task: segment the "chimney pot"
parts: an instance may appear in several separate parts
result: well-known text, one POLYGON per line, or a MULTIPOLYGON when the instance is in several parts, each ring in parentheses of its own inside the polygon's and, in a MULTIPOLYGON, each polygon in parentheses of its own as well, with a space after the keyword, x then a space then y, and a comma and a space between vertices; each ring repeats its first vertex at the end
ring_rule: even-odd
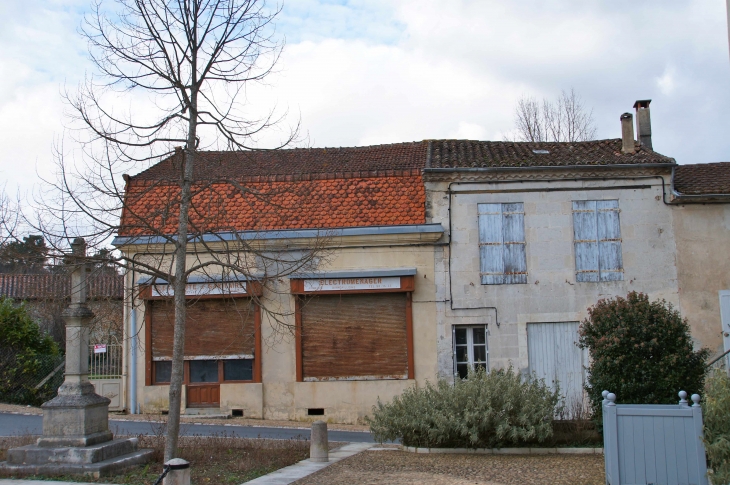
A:
POLYGON ((637 137, 641 145, 642 145, 653 151, 651 132, 651 128, 650 111, 649 106, 652 100, 637 100, 634 105, 636 113, 637 137))
POLYGON ((633 126, 633 115, 630 113, 625 113, 620 116, 622 133, 622 152, 626 154, 630 154, 635 152, 635 146, 633 126))

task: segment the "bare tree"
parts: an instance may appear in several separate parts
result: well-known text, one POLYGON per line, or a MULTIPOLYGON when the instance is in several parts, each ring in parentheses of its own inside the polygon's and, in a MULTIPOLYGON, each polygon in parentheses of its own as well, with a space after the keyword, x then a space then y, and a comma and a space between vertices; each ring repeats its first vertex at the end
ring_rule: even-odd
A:
POLYGON ((595 139, 596 129, 593 119, 592 110, 588 111, 581 99, 572 88, 569 92, 563 91, 556 101, 552 102, 546 99, 539 102, 536 98, 525 96, 519 99, 515 111, 515 122, 519 141, 538 142, 570 142, 587 141, 595 139))
MULTIPOLYGON (((246 114, 246 86, 252 82, 262 82, 275 66, 283 47, 274 37, 273 21, 280 10, 267 8, 264 0, 116 0, 110 5, 97 3, 81 29, 89 44, 91 58, 99 72, 66 97, 71 115, 72 149, 62 142, 57 145, 58 179, 47 181, 47 191, 38 195, 38 227, 59 252, 70 238, 83 236, 91 246, 101 250, 115 234, 144 251, 104 253, 103 263, 170 282, 174 307, 174 334, 165 461, 175 457, 179 431, 186 316, 186 286, 191 275, 224 275, 253 278, 270 292, 278 292, 279 278, 317 264, 326 236, 297 251, 276 250, 243 234, 227 210, 226 200, 235 197, 255 210, 276 218, 283 191, 307 190, 306 183, 299 189, 264 183, 249 183, 239 174, 224 174, 209 170, 223 155, 203 150, 214 148, 234 149, 244 164, 252 149, 257 149, 257 136, 283 121, 273 110, 261 119, 246 114), (121 176, 162 160, 154 177, 141 179, 121 176), (120 110, 122 99, 130 106, 120 110)), ((286 328, 284 311, 253 295, 272 322, 286 328)), ((282 140, 274 149, 285 147, 295 139, 299 124, 283 131, 282 140)))
POLYGON ((21 219, 20 210, 20 205, 17 200, 13 202, 6 193, 6 186, 0 187, 0 246, 5 246, 8 242, 17 241, 17 233, 21 219))

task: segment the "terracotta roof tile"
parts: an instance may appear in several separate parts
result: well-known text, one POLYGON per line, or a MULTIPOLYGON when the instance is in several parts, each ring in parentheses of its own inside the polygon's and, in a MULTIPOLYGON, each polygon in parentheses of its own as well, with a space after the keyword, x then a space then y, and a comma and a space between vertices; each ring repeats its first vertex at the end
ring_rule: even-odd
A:
POLYGON ((717 163, 696 164, 678 165, 675 169, 673 181, 673 187, 676 192, 683 195, 710 195, 715 194, 730 195, 730 162, 721 162, 717 163))
MULTIPOLYGON (((302 228, 331 228, 363 226, 420 224, 425 222, 425 190, 420 175, 400 177, 380 177, 364 179, 343 179, 290 182, 248 183, 246 193, 231 193, 229 184, 196 185, 190 216, 193 232, 289 229, 302 228)), ((176 187, 140 184, 129 187, 127 194, 127 207, 124 214, 122 236, 160 233, 169 234, 176 232, 179 191, 176 187)))
MULTIPOLYGON (((673 163, 673 159, 643 148, 631 155, 621 153, 621 139, 574 143, 524 143, 457 140, 435 140, 363 147, 300 149, 265 151, 200 152, 194 171, 194 198, 190 217, 193 232, 287 229, 294 228, 328 228, 362 226, 418 224, 425 222, 425 191, 422 178, 423 168, 442 168, 520 167, 660 163, 673 163)), ((129 179, 120 235, 137 235, 176 232, 182 152, 178 153, 129 179)))
POLYGON ((673 159, 639 146, 634 154, 621 153, 622 139, 607 139, 594 141, 567 143, 498 142, 462 140, 432 140, 428 168, 465 168, 563 166, 668 163, 675 163, 673 159))

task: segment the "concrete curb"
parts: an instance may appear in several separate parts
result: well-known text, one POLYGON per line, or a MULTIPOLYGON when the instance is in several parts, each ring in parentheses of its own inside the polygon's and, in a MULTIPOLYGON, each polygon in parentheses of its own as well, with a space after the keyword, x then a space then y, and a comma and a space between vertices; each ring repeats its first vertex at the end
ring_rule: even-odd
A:
POLYGON ((266 475, 245 483, 245 485, 287 485, 300 479, 310 475, 326 467, 343 459, 353 456, 377 445, 374 443, 352 443, 329 452, 329 462, 313 462, 308 459, 299 462, 266 475))
POLYGON ((578 455, 587 454, 603 454, 603 448, 509 448, 487 449, 449 448, 426 448, 402 446, 403 451, 422 454, 478 454, 511 455, 532 455, 565 454, 578 455))
POLYGON ((0 485, 105 485, 100 483, 85 483, 62 481, 64 482, 58 481, 35 480, 17 479, 0 479, 0 485))

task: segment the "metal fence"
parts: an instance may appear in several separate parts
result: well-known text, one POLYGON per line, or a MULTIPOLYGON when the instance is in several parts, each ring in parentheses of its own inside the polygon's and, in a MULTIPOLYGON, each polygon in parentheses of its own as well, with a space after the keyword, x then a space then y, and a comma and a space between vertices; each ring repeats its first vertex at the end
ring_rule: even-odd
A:
POLYGON ((705 449, 702 439, 703 422, 699 394, 691 396, 694 403, 691 407, 686 399, 687 393, 682 390, 679 394, 681 399, 678 405, 628 404, 617 405, 615 394, 604 391, 603 411, 605 468, 607 485, 640 485, 652 484, 675 485, 708 485, 705 449))
POLYGON ((0 402, 15 404, 38 405, 55 397, 58 387, 63 383, 64 377, 65 357, 61 355, 42 355, 23 352, 10 348, 0 348, 0 402))
POLYGON ((90 345, 89 364, 89 379, 113 379, 122 377, 122 368, 123 348, 122 344, 97 344, 90 345))

